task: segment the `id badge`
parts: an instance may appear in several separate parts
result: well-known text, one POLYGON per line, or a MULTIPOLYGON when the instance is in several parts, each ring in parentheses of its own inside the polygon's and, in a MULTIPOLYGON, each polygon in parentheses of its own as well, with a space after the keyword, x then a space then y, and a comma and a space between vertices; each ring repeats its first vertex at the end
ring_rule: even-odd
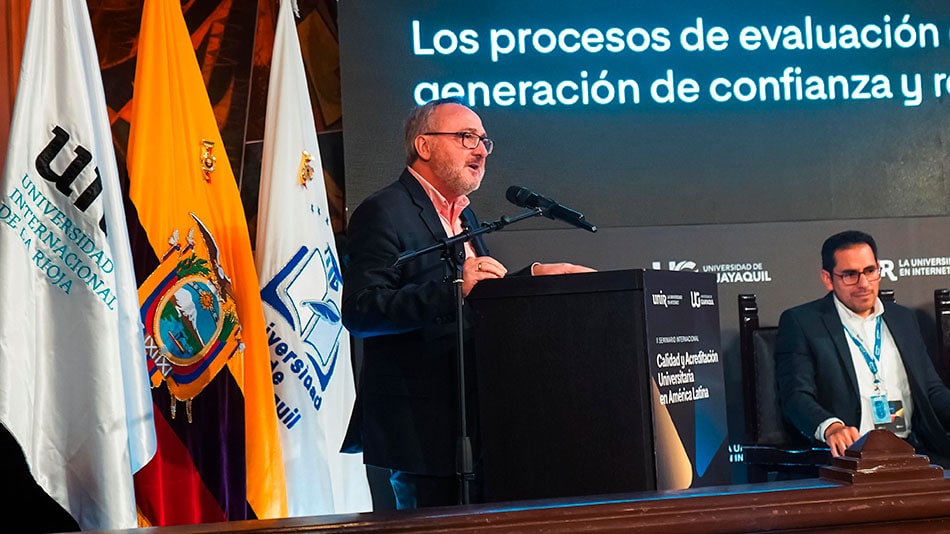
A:
POLYGON ((891 416, 887 398, 885 395, 874 395, 870 397, 873 421, 874 425, 883 425, 891 422, 891 416))

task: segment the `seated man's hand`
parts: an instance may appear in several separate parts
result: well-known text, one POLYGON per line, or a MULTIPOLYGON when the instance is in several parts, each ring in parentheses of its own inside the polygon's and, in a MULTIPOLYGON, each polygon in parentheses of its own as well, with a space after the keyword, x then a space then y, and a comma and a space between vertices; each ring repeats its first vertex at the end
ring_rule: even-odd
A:
POLYGON ((857 428, 850 426, 845 426, 843 423, 837 422, 830 425, 825 432, 825 442, 829 445, 832 455, 836 457, 844 454, 846 448, 860 438, 860 434, 857 428))
POLYGON ((497 260, 489 256, 482 256, 480 257, 470 257, 466 259, 463 265, 463 272, 462 293, 466 297, 478 281, 491 278, 503 278, 507 273, 507 269, 497 260))
POLYGON ((590 272, 596 272, 596 270, 588 267, 569 263, 552 263, 548 264, 540 263, 536 263, 532 265, 531 274, 534 276, 546 275, 567 274, 590 272))

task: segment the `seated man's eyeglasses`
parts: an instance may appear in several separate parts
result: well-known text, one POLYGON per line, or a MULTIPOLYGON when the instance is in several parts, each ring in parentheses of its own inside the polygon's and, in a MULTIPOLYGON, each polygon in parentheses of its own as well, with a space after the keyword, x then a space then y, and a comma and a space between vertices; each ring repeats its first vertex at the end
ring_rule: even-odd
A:
POLYGON ((493 149, 493 141, 486 137, 477 135, 470 132, 426 132, 421 135, 451 135, 460 138, 462 143, 463 147, 475 150, 481 142, 484 146, 487 154, 491 154, 493 149))
POLYGON ((840 277, 843 284, 848 285, 854 285, 858 283, 863 274, 868 282, 873 282, 879 280, 881 277, 881 267, 868 267, 862 271, 849 270, 842 273, 836 273, 832 272, 833 275, 840 277))

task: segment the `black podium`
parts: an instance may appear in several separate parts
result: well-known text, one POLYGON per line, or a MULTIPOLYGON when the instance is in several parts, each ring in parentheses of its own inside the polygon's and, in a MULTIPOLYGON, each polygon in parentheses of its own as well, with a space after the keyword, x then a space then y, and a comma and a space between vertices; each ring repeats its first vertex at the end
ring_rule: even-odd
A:
POLYGON ((728 483, 727 443, 721 366, 708 364, 712 352, 718 362, 719 338, 714 275, 662 271, 629 270, 542 277, 516 277, 480 282, 468 297, 475 337, 481 453, 479 474, 484 502, 590 495, 728 483), (692 440, 700 430, 711 439, 692 440))

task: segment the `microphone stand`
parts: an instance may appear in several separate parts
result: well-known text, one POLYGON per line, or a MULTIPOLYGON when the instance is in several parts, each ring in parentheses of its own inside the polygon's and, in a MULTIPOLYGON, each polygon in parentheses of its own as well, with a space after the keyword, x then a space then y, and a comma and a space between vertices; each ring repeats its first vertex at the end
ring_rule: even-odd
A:
POLYGON ((440 240, 431 245, 425 247, 414 251, 408 251, 398 256, 392 267, 397 267, 409 262, 418 257, 437 250, 447 251, 456 244, 467 242, 479 235, 499 230, 512 223, 528 218, 541 215, 546 215, 547 212, 541 208, 534 208, 534 209, 512 217, 504 216, 496 221, 482 222, 478 228, 473 229, 467 228, 461 233, 455 236, 440 240))
POLYGON ((460 259, 452 253, 456 244, 467 242, 479 235, 499 230, 510 224, 528 218, 546 214, 541 207, 512 217, 504 216, 496 221, 484 222, 476 229, 467 228, 460 234, 444 239, 418 250, 406 252, 398 256, 392 266, 397 267, 436 250, 441 250, 445 259, 454 265, 456 274, 454 282, 457 320, 456 343, 459 411, 459 432, 456 449, 456 470, 459 477, 460 504, 470 504, 471 484, 474 479, 474 462, 470 436, 468 434, 466 395, 463 309, 464 299, 462 292, 464 253, 460 259))

